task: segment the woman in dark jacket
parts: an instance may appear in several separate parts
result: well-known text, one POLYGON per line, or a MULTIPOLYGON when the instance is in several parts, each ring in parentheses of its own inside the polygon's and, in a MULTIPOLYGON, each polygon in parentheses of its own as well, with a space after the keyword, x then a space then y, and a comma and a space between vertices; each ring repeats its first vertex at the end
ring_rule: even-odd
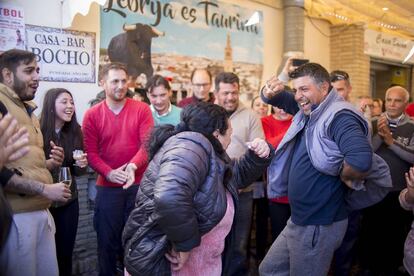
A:
POLYGON ((182 112, 181 121, 175 128, 170 125, 163 125, 155 128, 151 136, 149 147, 150 162, 142 180, 136 199, 136 204, 124 228, 123 240, 125 248, 125 260, 126 270, 133 275, 214 275, 225 274, 233 236, 233 223, 234 212, 237 212, 237 189, 249 184, 256 179, 270 163, 273 152, 264 140, 256 139, 248 144, 250 150, 239 160, 231 161, 225 151, 230 142, 232 129, 227 113, 222 107, 208 103, 187 106, 182 112))
MULTIPOLYGON (((60 146, 64 151, 64 159, 61 167, 69 167, 72 177, 72 182, 70 186, 71 194, 71 198, 65 203, 60 203, 54 202, 50 210, 55 222, 56 228, 55 238, 58 264, 59 268, 59 276, 72 275, 71 271, 72 267, 72 254, 74 247, 77 230, 79 213, 78 195, 75 176, 85 173, 88 163, 86 158, 86 154, 80 154, 74 161, 73 154, 74 150, 83 150, 82 135, 81 129, 76 119, 75 107, 72 95, 69 91, 63 88, 54 88, 47 91, 44 99, 40 122, 42 132, 44 140, 44 150, 47 162, 54 145, 60 146)), ((51 172, 54 182, 59 182, 59 166, 47 166, 51 172)))

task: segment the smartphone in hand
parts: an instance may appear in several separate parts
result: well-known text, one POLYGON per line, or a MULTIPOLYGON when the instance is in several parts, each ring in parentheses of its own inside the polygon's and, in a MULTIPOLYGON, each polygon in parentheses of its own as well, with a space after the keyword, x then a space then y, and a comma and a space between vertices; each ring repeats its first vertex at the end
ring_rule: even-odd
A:
POLYGON ((292 62, 292 66, 296 67, 300 66, 309 62, 309 60, 307 59, 293 59, 292 62))

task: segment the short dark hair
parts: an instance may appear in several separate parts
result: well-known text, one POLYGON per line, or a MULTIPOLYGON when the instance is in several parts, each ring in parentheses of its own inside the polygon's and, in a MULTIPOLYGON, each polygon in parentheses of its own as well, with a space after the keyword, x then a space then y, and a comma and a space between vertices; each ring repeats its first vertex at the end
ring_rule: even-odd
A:
POLYGON ((195 68, 192 72, 190 78, 191 82, 193 82, 193 78, 196 72, 198 71, 202 71, 206 72, 209 77, 210 83, 212 82, 212 75, 210 71, 208 69, 204 68, 195 68))
POLYGON ((110 70, 123 70, 128 76, 128 73, 126 65, 122 63, 117 62, 113 62, 104 65, 100 68, 99 75, 99 80, 101 80, 105 78, 110 70))
POLYGON ((218 91, 219 89, 219 84, 222 83, 232 84, 235 83, 240 87, 239 81, 239 77, 235 74, 231 72, 222 72, 218 74, 215 79, 215 90, 218 91))
POLYGON ((350 82, 350 78, 348 73, 344 71, 340 70, 335 70, 330 73, 330 82, 332 83, 338 81, 343 80, 349 83, 350 82))
POLYGON ((322 66, 320 64, 314 63, 307 63, 298 67, 293 71, 289 73, 289 77, 292 79, 296 79, 301 77, 308 76, 313 79, 316 84, 321 84, 325 82, 329 83, 330 85, 330 79, 328 71, 322 66))
POLYGON ((30 63, 35 60, 36 60, 36 55, 33 53, 28 51, 17 49, 12 49, 7 51, 6 51, 0 55, 0 82, 4 82, 3 77, 1 73, 4 68, 8 69, 14 73, 16 73, 16 68, 22 63, 26 65, 30 63))
POLYGON ((147 93, 151 93, 153 89, 159 86, 162 86, 168 90, 172 90, 171 89, 169 82, 165 78, 160 75, 153 75, 148 81, 146 85, 146 87, 147 93))

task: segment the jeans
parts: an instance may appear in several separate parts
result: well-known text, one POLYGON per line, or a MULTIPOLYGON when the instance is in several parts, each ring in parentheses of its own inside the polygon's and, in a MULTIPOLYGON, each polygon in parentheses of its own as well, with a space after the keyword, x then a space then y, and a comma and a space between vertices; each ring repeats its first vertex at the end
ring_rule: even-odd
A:
POLYGON ((94 224, 97 234, 98 250, 99 276, 103 276, 105 275, 112 276, 117 274, 116 266, 117 260, 123 260, 122 235, 123 229, 128 217, 134 206, 135 198, 138 188, 136 184, 125 190, 121 187, 107 187, 97 186, 96 205, 95 204, 94 224))
POLYGON ((254 200, 254 206, 256 219, 255 220, 256 231, 255 235, 256 241, 256 253, 257 259, 261 261, 264 257, 268 246, 268 219, 269 215, 268 202, 268 198, 259 198, 254 200))
POLYGON ((66 205, 60 207, 54 208, 50 208, 50 211, 54 219, 56 227, 56 232, 55 236, 56 244, 56 250, 60 276, 72 276, 72 255, 74 247, 76 236, 78 224, 79 213, 79 209, 78 198, 66 205))
POLYGON ((289 218, 290 218, 291 214, 290 206, 289 204, 274 202, 269 202, 269 212, 271 224, 272 240, 274 242, 285 227, 289 218))
POLYGON ((234 219, 235 227, 235 233, 234 248, 231 261, 230 262, 229 275, 247 275, 248 266, 247 259, 247 249, 248 243, 250 236, 251 224, 252 220, 253 202, 253 192, 251 191, 249 192, 241 192, 239 195, 239 207, 234 219))
POLYGON ((263 276, 265 275, 316 276, 328 275, 330 265, 335 249, 339 247, 345 234, 347 227, 347 219, 342 220, 328 225, 314 225, 300 226, 295 224, 289 219, 285 228, 273 244, 259 268, 259 274, 263 276))

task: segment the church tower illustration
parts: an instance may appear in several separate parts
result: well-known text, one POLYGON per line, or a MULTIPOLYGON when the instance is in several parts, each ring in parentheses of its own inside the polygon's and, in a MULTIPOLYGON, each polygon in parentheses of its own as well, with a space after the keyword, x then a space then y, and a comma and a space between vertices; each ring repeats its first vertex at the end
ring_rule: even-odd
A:
POLYGON ((224 51, 224 71, 227 72, 233 72, 233 66, 232 51, 230 35, 231 34, 227 33, 227 38, 226 45, 224 51))

